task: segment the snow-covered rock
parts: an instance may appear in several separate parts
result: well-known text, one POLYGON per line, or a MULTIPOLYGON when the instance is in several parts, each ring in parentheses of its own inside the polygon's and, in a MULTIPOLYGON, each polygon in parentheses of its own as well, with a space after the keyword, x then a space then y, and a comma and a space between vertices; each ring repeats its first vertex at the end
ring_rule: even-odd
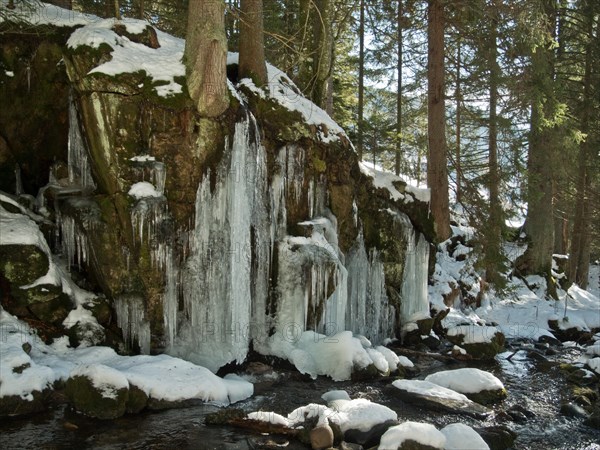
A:
POLYGON ((461 413, 478 417, 486 417, 490 412, 488 409, 472 401, 464 395, 452 390, 427 381, 417 380, 404 380, 400 379, 394 381, 389 391, 390 395, 397 397, 406 402, 415 403, 434 410, 449 411, 456 413, 461 413))
POLYGON ((444 449, 446 439, 444 435, 432 425, 428 424, 408 421, 399 425, 389 428, 382 437, 378 448, 381 450, 388 450, 403 449, 405 444, 413 444, 412 448, 420 448, 414 445, 415 443, 428 448, 439 449, 444 449))
POLYGON ((445 450, 489 450, 489 446, 478 433, 469 426, 459 423, 454 423, 447 426, 440 430, 447 440, 444 447, 445 450))
POLYGON ((474 401, 483 404, 488 404, 506 397, 506 391, 502 382, 491 373, 474 368, 462 368, 460 369, 443 371, 432 374, 426 377, 424 380, 455 391, 463 394, 474 401))

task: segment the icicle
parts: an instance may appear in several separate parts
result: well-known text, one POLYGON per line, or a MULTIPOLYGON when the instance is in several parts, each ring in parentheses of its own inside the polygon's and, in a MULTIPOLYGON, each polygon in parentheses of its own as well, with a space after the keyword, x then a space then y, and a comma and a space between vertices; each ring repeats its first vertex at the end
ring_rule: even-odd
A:
POLYGON ((22 182, 20 165, 16 163, 14 171, 15 175, 15 195, 18 196, 22 195, 24 193, 23 188, 22 182))
POLYGON ((68 147, 68 175, 70 184, 79 186, 85 190, 95 190, 95 185, 91 173, 89 159, 83 137, 81 133, 79 119, 75 102, 72 92, 69 96, 69 124, 68 147))
POLYGON ((126 343, 131 344, 137 342, 142 354, 149 354, 150 350, 151 338, 150 327, 149 323, 146 319, 146 314, 143 301, 141 298, 133 296, 119 296, 115 301, 114 305, 117 316, 117 323, 123 333, 123 338, 126 343))
POLYGON ((57 216, 57 228, 60 233, 60 246, 62 254, 66 258, 69 268, 74 265, 81 265, 87 263, 88 259, 88 244, 86 235, 81 230, 72 217, 63 215, 59 213, 57 216))

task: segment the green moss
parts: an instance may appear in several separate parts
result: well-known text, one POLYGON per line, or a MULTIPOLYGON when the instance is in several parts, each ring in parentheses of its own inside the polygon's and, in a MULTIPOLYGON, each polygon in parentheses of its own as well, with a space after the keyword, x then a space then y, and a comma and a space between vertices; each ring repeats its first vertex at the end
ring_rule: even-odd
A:
POLYGON ((327 170, 327 166, 326 162, 322 160, 315 156, 314 156, 312 160, 312 164, 314 169, 317 173, 323 173, 327 170))
POLYGON ((129 394, 126 405, 126 409, 127 413, 138 413, 144 409, 147 405, 148 401, 148 395, 141 389, 134 385, 130 384, 129 389, 129 394))
POLYGON ((486 390, 476 393, 471 393, 465 394, 468 398, 475 402, 483 405, 487 405, 497 403, 503 400, 507 397, 507 391, 503 388, 504 389, 492 390, 486 390))
POLYGON ((82 376, 70 377, 66 384, 65 392, 70 402, 75 409, 91 417, 101 419, 115 419, 125 414, 129 393, 127 388, 120 389, 116 391, 115 398, 104 397, 99 389, 94 387, 92 381, 86 377, 82 376))

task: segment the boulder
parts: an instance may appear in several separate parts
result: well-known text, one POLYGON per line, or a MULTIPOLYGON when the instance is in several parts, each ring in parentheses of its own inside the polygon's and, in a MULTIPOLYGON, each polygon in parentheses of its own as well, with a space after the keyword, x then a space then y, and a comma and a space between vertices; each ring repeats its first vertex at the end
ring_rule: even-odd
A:
POLYGON ((447 331, 447 338, 450 342, 463 348, 475 359, 483 359, 481 360, 493 359, 496 355, 504 350, 505 336, 495 327, 485 327, 474 325, 462 325, 451 328, 447 331))
POLYGON ((517 436, 515 432, 504 426, 492 426, 490 427, 481 428, 475 429, 478 433, 488 445, 491 450, 505 450, 513 448, 517 436))
POLYGON ((80 366, 74 369, 66 383, 65 392, 70 402, 76 410, 90 417, 101 419, 114 419, 122 416, 126 413, 129 396, 129 383, 123 374, 112 368, 99 364, 93 364, 80 366))
POLYGON ((19 395, 12 395, 0 397, 0 417, 19 416, 44 411, 47 407, 48 401, 52 392, 52 389, 48 389, 41 391, 32 391, 29 396, 23 397, 19 395))
POLYGON ((389 395, 405 402, 418 404, 419 406, 438 411, 469 415, 478 418, 486 418, 491 412, 489 409, 481 405, 470 400, 464 395, 454 391, 434 384, 426 381, 416 380, 395 380, 391 387, 385 388, 389 395))
POLYGON ((332 428, 327 422, 319 424, 311 430, 309 435, 310 437, 311 448, 314 450, 320 450, 329 448, 333 446, 334 440, 334 434, 332 428))

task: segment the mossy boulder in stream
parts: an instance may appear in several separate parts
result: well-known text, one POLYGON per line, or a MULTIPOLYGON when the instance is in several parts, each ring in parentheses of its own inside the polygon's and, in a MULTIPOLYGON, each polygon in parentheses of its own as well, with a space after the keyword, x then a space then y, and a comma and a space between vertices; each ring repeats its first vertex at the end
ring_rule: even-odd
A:
POLYGON ((94 418, 103 419, 115 419, 125 414, 129 397, 129 383, 123 374, 112 368, 99 364, 92 364, 78 367, 72 372, 70 377, 67 381, 65 391, 69 401, 77 411, 94 418))

